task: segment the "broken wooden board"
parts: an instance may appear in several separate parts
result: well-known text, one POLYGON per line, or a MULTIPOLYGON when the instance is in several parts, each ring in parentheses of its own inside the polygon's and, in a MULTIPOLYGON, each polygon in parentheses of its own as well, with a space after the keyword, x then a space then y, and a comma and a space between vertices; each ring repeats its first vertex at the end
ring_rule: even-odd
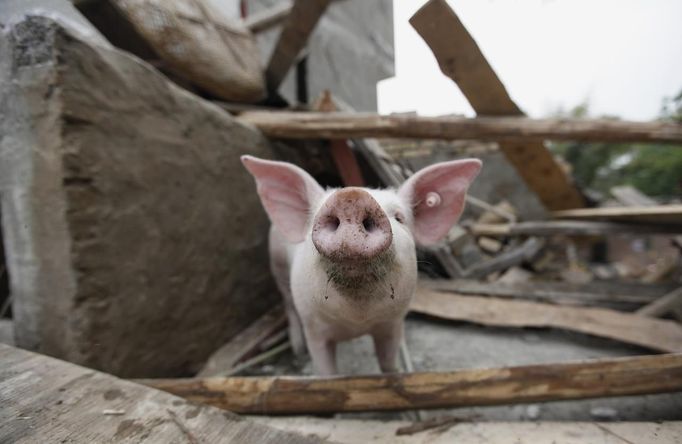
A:
POLYGON ((563 305, 607 307, 630 311, 653 302, 675 288, 675 284, 655 284, 625 283, 598 281, 578 285, 567 282, 550 282, 538 281, 510 283, 491 282, 490 283, 467 279, 447 280, 439 280, 421 279, 420 285, 431 290, 451 292, 466 295, 478 295, 516 298, 563 305))
POLYGON ((510 236, 552 236, 556 235, 579 236, 599 236, 629 234, 646 235, 669 234, 677 234, 682 233, 682 223, 676 224, 637 224, 595 221, 571 220, 557 220, 555 221, 523 222, 512 224, 471 224, 465 227, 475 236, 499 236, 503 237, 510 236))
POLYGON ((641 206, 591 208, 561 211, 556 211, 552 213, 552 217, 559 219, 573 219, 585 221, 592 220, 598 220, 618 222, 644 223, 653 224, 678 224, 682 225, 682 205, 679 204, 675 205, 641 206))
POLYGON ((192 443, 215 442, 246 442, 307 443, 322 442, 320 438, 308 437, 258 424, 230 413, 206 406, 192 404, 180 398, 102 373, 55 359, 0 344, 0 442, 11 443, 67 442, 72 443, 129 442, 161 443, 182 442, 192 443))
POLYGON ((325 377, 298 377, 292 376, 168 379, 146 379, 138 382, 175 394, 194 402, 204 403, 239 413, 268 414, 290 414, 404 410, 511 404, 546 401, 682 391, 682 354, 664 355, 616 358, 569 363, 534 365, 487 369, 475 369, 441 372, 325 377))
POLYGON ((301 51, 305 46, 319 20, 326 10, 332 0, 295 0, 292 8, 284 22, 282 31, 271 55, 265 72, 267 89, 271 94, 277 91, 290 69, 296 61, 301 51))
POLYGON ((583 444, 588 443, 611 444, 625 444, 629 443, 646 444, 675 443, 682 434, 682 421, 666 422, 484 422, 461 421, 455 423, 450 427, 441 427, 410 435, 397 435, 397 430, 411 426, 411 422, 355 419, 336 419, 313 417, 266 417, 254 416, 249 419, 280 429, 293 431, 308 435, 322 436, 333 442, 348 444, 364 443, 385 444, 450 444, 454 443, 477 444, 499 444, 522 443, 545 444, 583 444))
POLYGON ((241 360, 256 348, 261 343, 279 329, 286 325, 286 317, 282 306, 280 305, 269 311, 217 350, 211 355, 202 369, 197 375, 202 377, 215 376, 221 375, 230 370, 241 360))
POLYGON ((633 314, 619 312, 606 309, 562 306, 528 301, 521 301, 479 296, 467 296, 418 288, 416 296, 411 305, 411 311, 444 319, 475 323, 488 326, 503 327, 519 327, 558 328, 611 339, 663 352, 682 352, 682 325, 672 321, 647 318, 633 314))
MULTIPOLYGON (((416 12, 409 21, 431 49, 436 58, 443 73, 455 82, 478 115, 489 116, 520 116, 524 114, 513 101, 472 37, 445 0, 430 0, 416 12)), ((540 199, 549 210, 557 210, 584 207, 584 199, 569 177, 562 169, 541 141, 520 143, 516 142, 505 142, 500 144, 500 148, 510 162, 517 170, 528 186, 540 199)))
POLYGON ((645 141, 660 142, 682 142, 682 124, 666 122, 635 122, 592 119, 531 119, 524 117, 493 117, 489 116, 470 118, 453 116, 427 117, 412 115, 381 115, 372 113, 270 111, 250 111, 242 114, 239 118, 256 126, 271 137, 303 139, 318 138, 338 139, 355 138, 401 138, 416 139, 501 141, 576 140, 611 142, 645 141))

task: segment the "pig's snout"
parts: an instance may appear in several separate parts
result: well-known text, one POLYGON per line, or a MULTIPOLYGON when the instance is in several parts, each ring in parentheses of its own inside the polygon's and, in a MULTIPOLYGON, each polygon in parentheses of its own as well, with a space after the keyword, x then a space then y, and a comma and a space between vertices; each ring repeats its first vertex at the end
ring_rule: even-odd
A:
POLYGON ((348 187, 337 191, 329 197, 314 219, 312 235, 313 243, 320 254, 333 261, 364 261, 372 259, 384 252, 389 248, 392 242, 392 231, 387 215, 373 197, 366 191, 360 188, 348 187))

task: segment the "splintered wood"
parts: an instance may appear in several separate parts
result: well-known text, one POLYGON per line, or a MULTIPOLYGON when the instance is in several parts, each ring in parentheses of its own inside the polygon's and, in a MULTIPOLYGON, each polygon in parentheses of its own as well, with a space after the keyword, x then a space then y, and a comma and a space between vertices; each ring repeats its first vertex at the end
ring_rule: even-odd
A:
POLYGON ((682 354, 609 359, 570 363, 535 365, 489 369, 460 370, 456 371, 317 378, 313 377, 238 377, 226 378, 141 380, 140 382, 196 402, 204 403, 240 413, 267 414, 294 414, 424 409, 508 404, 669 392, 682 390, 682 354))
POLYGON ((534 302, 509 300, 489 297, 456 295, 420 288, 411 306, 412 311, 444 319, 477 323, 484 325, 502 327, 551 327, 569 330, 612 339, 663 352, 682 352, 682 325, 672 321, 647 318, 642 316, 605 309, 561 306, 534 302))

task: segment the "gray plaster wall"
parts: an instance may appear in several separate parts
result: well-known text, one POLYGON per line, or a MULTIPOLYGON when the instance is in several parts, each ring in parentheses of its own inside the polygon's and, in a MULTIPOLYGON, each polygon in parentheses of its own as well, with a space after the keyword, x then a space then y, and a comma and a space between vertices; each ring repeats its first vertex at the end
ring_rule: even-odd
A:
MULTIPOLYGON (((358 111, 377 111, 377 81, 394 76, 394 45, 392 0, 344 0, 332 2, 311 36, 307 48, 304 52, 307 56, 307 76, 310 101, 314 100, 326 89, 358 111)), ((271 30, 258 34, 257 38, 263 60, 263 65, 266 66, 280 32, 280 27, 276 27, 271 30)), ((296 84, 295 69, 291 69, 280 89, 280 93, 292 103, 296 103, 296 84)), ((285 0, 249 0, 247 4, 249 13, 254 13, 285 0)))
POLYGON ((238 123, 222 110, 173 85, 149 65, 108 45, 92 45, 47 17, 29 17, 3 29, 0 39, 0 192, 2 203, 2 225, 14 304, 15 341, 20 346, 126 377, 186 376, 196 370, 213 350, 264 312, 277 300, 268 270, 266 246, 267 219, 258 200, 253 182, 239 162, 240 154, 274 157, 269 143, 257 131, 238 123))

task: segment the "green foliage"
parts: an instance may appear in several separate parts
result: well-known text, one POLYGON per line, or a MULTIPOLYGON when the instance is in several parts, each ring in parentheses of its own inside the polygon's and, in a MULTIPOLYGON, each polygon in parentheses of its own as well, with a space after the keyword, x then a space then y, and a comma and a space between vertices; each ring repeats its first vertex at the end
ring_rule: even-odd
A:
MULTIPOLYGON (((611 187, 618 185, 631 185, 650 196, 664 199, 682 196, 682 146, 663 144, 617 144, 573 142, 551 144, 549 149, 562 157, 572 166, 574 178, 580 187, 592 189, 607 194, 611 187)), ((665 100, 662 107, 661 117, 682 122, 682 90, 676 97, 665 100)), ((561 116, 584 117, 588 115, 588 105, 581 105, 568 113, 560 113, 561 116)))

